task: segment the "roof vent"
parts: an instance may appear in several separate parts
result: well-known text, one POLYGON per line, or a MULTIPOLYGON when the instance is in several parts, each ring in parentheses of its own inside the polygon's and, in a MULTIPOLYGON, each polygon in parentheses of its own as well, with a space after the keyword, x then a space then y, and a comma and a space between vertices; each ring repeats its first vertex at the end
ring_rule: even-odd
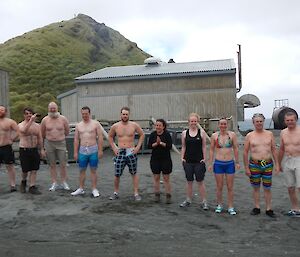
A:
POLYGON ((158 65, 162 62, 161 59, 153 57, 150 57, 144 60, 144 64, 146 64, 146 66, 153 66, 158 65))

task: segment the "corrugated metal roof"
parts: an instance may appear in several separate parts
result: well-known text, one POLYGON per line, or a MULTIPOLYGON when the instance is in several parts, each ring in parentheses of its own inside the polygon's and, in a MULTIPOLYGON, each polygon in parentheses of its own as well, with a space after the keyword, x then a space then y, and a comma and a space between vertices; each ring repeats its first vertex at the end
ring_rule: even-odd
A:
POLYGON ((142 65, 124 66, 110 67, 104 68, 88 74, 75 78, 75 81, 78 83, 90 81, 89 82, 104 80, 135 79, 167 77, 179 76, 204 75, 210 73, 216 73, 220 74, 225 73, 231 73, 235 72, 235 64, 233 59, 225 59, 221 60, 216 60, 196 62, 176 63, 162 63, 155 65, 142 65))
POLYGON ((66 92, 62 93, 57 96, 57 99, 60 99, 73 94, 77 93, 77 89, 76 88, 71 90, 70 90, 66 92))

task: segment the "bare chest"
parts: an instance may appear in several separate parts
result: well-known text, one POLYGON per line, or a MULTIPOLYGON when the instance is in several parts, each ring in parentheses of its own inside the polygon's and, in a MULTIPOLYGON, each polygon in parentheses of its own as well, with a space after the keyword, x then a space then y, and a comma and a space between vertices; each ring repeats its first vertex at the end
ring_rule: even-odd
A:
POLYGON ((51 121, 49 120, 46 124, 46 130, 49 131, 63 131, 64 129, 64 125, 62 121, 60 120, 51 121))
POLYGON ((79 134, 94 135, 96 132, 96 126, 94 124, 88 125, 87 125, 82 124, 78 126, 78 130, 79 134))
POLYGON ((255 137, 257 138, 253 138, 250 140, 250 144, 252 148, 269 147, 271 146, 271 138, 269 137, 255 137))
POLYGON ((133 137, 135 133, 135 131, 134 127, 130 126, 127 126, 121 125, 116 129, 116 133, 118 137, 133 137))
POLYGON ((5 124, 0 124, 0 134, 6 133, 10 131, 11 127, 10 128, 10 124, 4 123, 5 124))

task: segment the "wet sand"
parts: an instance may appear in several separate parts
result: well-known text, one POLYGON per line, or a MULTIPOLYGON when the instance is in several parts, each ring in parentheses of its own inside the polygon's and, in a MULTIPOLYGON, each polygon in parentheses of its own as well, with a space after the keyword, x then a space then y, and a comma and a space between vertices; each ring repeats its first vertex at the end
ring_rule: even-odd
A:
MULTIPOLYGON (((69 192, 61 190, 54 192, 49 192, 50 177, 47 165, 42 165, 38 175, 38 185, 43 195, 34 196, 28 193, 24 194, 18 192, 12 193, 8 192, 8 178, 2 165, 0 173, 0 225, 1 229, 0 238, 0 256, 44 257, 63 256, 82 256, 86 257, 107 256, 127 257, 144 256, 176 256, 180 257, 191 256, 233 256, 280 257, 284 256, 293 257, 300 256, 300 219, 288 217, 284 215, 290 206, 287 191, 283 184, 283 175, 273 177, 273 208, 278 217, 274 219, 267 217, 264 213, 264 202, 261 198, 262 213, 254 217, 249 214, 253 207, 252 196, 252 191, 247 178, 242 171, 237 172, 235 180, 235 206, 238 211, 237 216, 231 216, 225 212, 221 214, 214 214, 215 198, 215 182, 212 173, 207 173, 205 177, 209 204, 211 208, 208 212, 201 209, 199 197, 195 186, 195 195, 191 207, 185 209, 179 208, 179 203, 185 199, 185 178, 178 154, 172 153, 174 170, 171 176, 173 192, 173 203, 169 205, 164 203, 164 195, 161 203, 154 203, 153 199, 152 176, 149 166, 150 154, 139 155, 138 171, 140 175, 140 190, 142 198, 142 202, 134 202, 132 196, 132 182, 127 167, 121 180, 120 192, 121 198, 115 202, 108 199, 113 190, 113 170, 112 155, 110 150, 106 150, 98 171, 99 177, 98 188, 102 196, 93 200, 90 196, 90 182, 88 177, 86 184, 86 196, 72 197, 69 192)), ((78 185, 78 169, 74 163, 68 167, 69 185, 75 190, 78 185)), ((20 165, 17 166, 18 184, 20 184, 20 165)))

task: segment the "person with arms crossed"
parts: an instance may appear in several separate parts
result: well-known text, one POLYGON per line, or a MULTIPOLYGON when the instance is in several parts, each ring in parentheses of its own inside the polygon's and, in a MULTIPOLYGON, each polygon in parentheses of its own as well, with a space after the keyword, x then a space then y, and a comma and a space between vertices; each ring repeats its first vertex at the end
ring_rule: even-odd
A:
POLYGON ((92 197, 98 197, 100 196, 99 192, 97 188, 97 169, 99 160, 103 155, 103 138, 101 130, 101 126, 99 122, 91 119, 90 107, 86 106, 81 108, 82 121, 77 124, 75 129, 74 142, 74 159, 78 162, 80 171, 79 182, 79 188, 75 191, 70 194, 74 196, 81 195, 85 193, 84 188, 84 184, 86 175, 86 171, 88 164, 90 167, 91 176, 92 192, 92 197))
POLYGON ((109 142, 112 149, 115 155, 114 162, 115 167, 114 188, 114 192, 110 199, 111 200, 115 200, 119 198, 119 190, 120 178, 126 165, 128 166, 130 174, 132 175, 133 184, 134 198, 137 202, 141 200, 141 196, 139 195, 138 188, 139 183, 138 179, 137 170, 137 154, 141 147, 145 136, 143 131, 139 125, 135 122, 129 121, 130 109, 127 107, 122 107, 120 115, 121 120, 117 123, 113 124, 109 132, 109 142), (138 133, 139 137, 136 147, 134 141, 135 138, 135 133, 138 133), (115 135, 117 138, 118 146, 115 145, 114 141, 115 135))

